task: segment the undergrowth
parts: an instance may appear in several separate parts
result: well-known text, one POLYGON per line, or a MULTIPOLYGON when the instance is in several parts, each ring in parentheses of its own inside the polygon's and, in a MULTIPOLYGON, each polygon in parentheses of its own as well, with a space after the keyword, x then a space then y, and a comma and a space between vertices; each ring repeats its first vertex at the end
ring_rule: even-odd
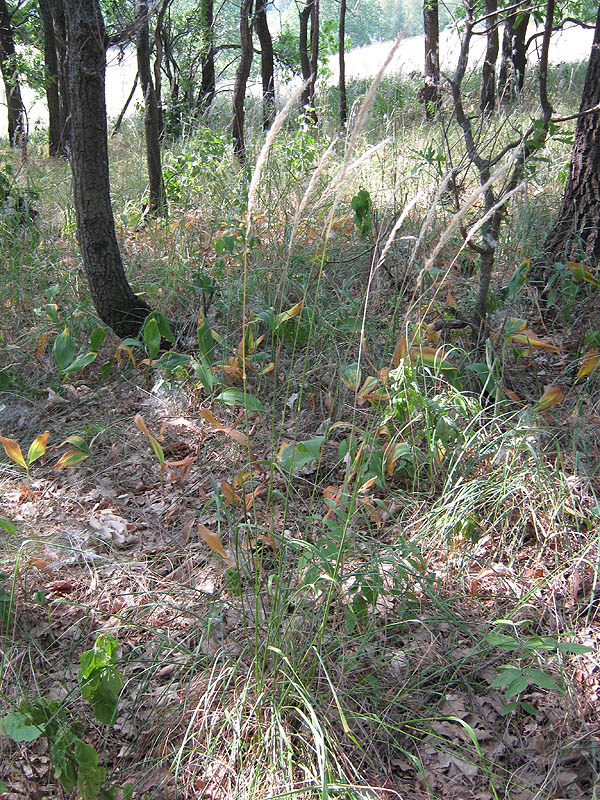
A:
MULTIPOLYGON (((468 331, 448 323, 470 316, 477 260, 450 229, 457 202, 471 195, 474 179, 448 114, 445 135, 421 122, 411 81, 384 79, 364 125, 356 101, 354 149, 325 122, 316 131, 292 118, 261 157, 260 176, 233 163, 229 133, 219 119, 164 149, 169 217, 151 222, 141 215, 145 190, 140 125, 131 121, 111 144, 112 185, 118 236, 132 285, 158 310, 135 338, 120 343, 97 319, 82 275, 66 164, 48 163, 34 147, 16 182, 36 189, 34 221, 5 213, 0 220, 5 248, 0 383, 2 572, 0 585, 3 796, 54 797, 77 790, 81 797, 343 798, 592 797, 598 790, 597 708, 598 482, 597 286, 566 269, 555 281, 555 315, 543 319, 526 268, 556 207, 569 143, 553 138, 509 209, 490 299, 491 335, 484 350, 476 350, 468 331), (443 184, 448 163, 465 165, 454 195, 443 184), (174 340, 168 319, 185 335, 179 349, 166 352, 165 341, 174 340)), ((575 104, 582 76, 562 69, 553 76, 568 113, 575 104)), ((491 124, 490 143, 506 136, 509 117, 501 112, 491 124)), ((527 125, 529 95, 511 112, 510 126, 527 125)), ((258 157, 262 140, 249 137, 258 157)))

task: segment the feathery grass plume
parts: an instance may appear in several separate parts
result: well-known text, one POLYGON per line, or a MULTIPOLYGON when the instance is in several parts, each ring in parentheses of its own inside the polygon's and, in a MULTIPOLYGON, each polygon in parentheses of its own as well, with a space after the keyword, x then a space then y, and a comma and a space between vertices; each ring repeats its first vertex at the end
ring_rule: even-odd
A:
POLYGON ((283 109, 279 112, 269 130, 256 162, 251 179, 248 192, 248 197, 246 217, 246 239, 248 239, 251 223, 251 215, 261 174, 269 152, 275 138, 283 125, 285 120, 301 95, 308 82, 307 80, 293 93, 283 109))

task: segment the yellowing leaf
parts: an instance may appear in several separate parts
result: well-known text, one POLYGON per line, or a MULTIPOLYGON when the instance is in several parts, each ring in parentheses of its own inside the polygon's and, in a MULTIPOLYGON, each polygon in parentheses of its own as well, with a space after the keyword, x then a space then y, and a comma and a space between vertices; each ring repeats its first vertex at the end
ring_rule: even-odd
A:
POLYGON ((447 369, 454 369, 454 366, 451 361, 443 356, 443 351, 441 348, 421 347, 411 347, 409 352, 411 360, 421 360, 428 366, 442 370, 447 369))
POLYGON ((46 451, 47 442, 49 437, 49 431, 46 432, 37 436, 30 446, 27 458, 27 463, 30 465, 44 455, 46 451))
POLYGON ((136 365, 136 361, 131 348, 127 345, 119 344, 115 351, 115 357, 119 365, 119 366, 123 366, 123 354, 128 356, 134 368, 136 365))
POLYGON ((583 355, 580 366, 576 378, 578 380, 584 377, 588 376, 594 372, 600 362, 600 354, 597 348, 592 348, 583 355))
POLYGON ((162 447, 154 435, 149 430, 143 418, 140 414, 136 414, 134 420, 137 428, 147 436, 151 447, 155 455, 161 466, 164 466, 165 459, 162 447))
POLYGON ((247 435, 231 426, 225 426, 216 419, 210 410, 206 409, 202 409, 197 413, 208 422, 215 431, 222 432, 229 436, 232 439, 245 446, 248 445, 248 439, 247 435))
POLYGON ((548 342, 539 339, 535 333, 528 329, 524 329, 520 332, 507 337, 509 342, 515 342, 524 345, 529 348, 544 349, 550 352, 559 353, 560 349, 548 342))
POLYGON ((89 457, 90 454, 79 450, 69 450, 62 455, 58 462, 54 465, 54 470, 56 470, 71 466, 81 462, 89 457))
POLYGON ((519 318, 514 318, 510 317, 507 321, 506 327, 507 327, 511 334, 520 332, 526 329, 527 325, 527 321, 523 319, 519 318))
POLYGON ((279 314, 275 317, 274 324, 274 330, 276 330, 285 322, 293 318, 299 314, 302 310, 304 301, 300 301, 293 306, 289 309, 279 314))
POLYGON ((366 481, 359 487, 358 492, 361 493, 365 492, 375 484, 377 479, 377 476, 375 476, 370 478, 366 481))
POLYGON ((23 456, 20 446, 16 441, 6 437, 0 436, 0 442, 3 446, 8 457, 14 462, 26 469, 27 469, 27 465, 23 456))
POLYGON ((39 356, 45 351, 48 338, 48 333, 44 333, 39 337, 35 351, 35 355, 39 356))
POLYGON ((452 293, 450 289, 448 289, 447 296, 446 295, 445 306, 457 309, 457 302, 452 293))
POLYGON ((232 503, 237 503, 241 504, 243 501, 242 497, 234 491, 232 486, 224 480, 222 480, 220 488, 222 493, 225 498, 225 505, 228 506, 232 503))
POLYGON ((441 332, 435 328, 436 321, 435 321, 428 324, 425 331, 425 335, 428 341, 437 346, 439 346, 441 338, 441 332))
POLYGON ((564 394, 562 389, 557 385, 553 385, 547 389, 539 399, 535 405, 535 410, 539 411, 543 411, 553 406, 560 404, 564 399, 564 394))
POLYGON ((408 348, 407 339, 405 334, 402 334, 398 340, 394 351, 392 364, 395 368, 399 366, 401 360, 408 355, 408 348))
POLYGON ((576 282, 580 282, 580 281, 589 283, 597 287, 600 286, 600 280, 592 274, 588 267, 581 263, 567 261, 567 266, 569 269, 573 278, 576 282))
POLYGON ((198 526, 199 535, 208 546, 226 560, 228 560, 228 556, 222 545, 219 535, 211 530, 203 524, 199 523, 198 526))

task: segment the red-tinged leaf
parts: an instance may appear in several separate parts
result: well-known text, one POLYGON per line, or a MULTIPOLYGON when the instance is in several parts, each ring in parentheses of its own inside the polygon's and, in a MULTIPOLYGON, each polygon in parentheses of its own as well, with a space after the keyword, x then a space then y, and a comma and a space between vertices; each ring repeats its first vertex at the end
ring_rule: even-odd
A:
POLYGON ((47 442, 49 437, 49 430, 41 434, 38 435, 31 444, 28 452, 27 461, 30 466, 33 463, 44 455, 46 451, 47 442))
POLYGON ((244 502, 246 510, 249 511, 252 507, 255 501, 258 497, 266 492, 267 488, 263 485, 260 485, 255 488, 253 492, 249 492, 245 494, 244 498, 244 502))
POLYGON ((600 354, 597 348, 592 348, 583 355, 579 369, 575 380, 579 380, 584 377, 588 376, 594 372, 600 362, 600 354))
POLYGON ((534 408, 538 411, 543 411, 551 407, 562 403, 564 399, 564 393, 561 387, 557 385, 553 385, 546 390, 536 403, 534 408))
POLYGON ((198 527, 199 534, 202 539, 209 547, 226 560, 228 560, 228 555, 222 545, 219 535, 211 530, 199 522, 198 527))
POLYGON ((239 431, 232 426, 226 426, 221 423, 220 424, 209 409, 201 409, 198 413, 215 431, 222 432, 229 436, 232 439, 245 446, 247 446, 249 441, 247 435, 241 431, 239 431))
POLYGON ((522 404, 522 402, 516 393, 513 392, 503 385, 499 386, 508 399, 518 404, 522 404))
POLYGON ((27 465, 23 456, 20 446, 16 441, 6 437, 0 436, 0 442, 3 446, 8 457, 14 462, 26 469, 27 469, 27 465))
POLYGON ((333 516, 335 508, 339 507, 342 495, 342 489, 334 486, 328 486, 323 491, 323 496, 328 509, 324 517, 324 520, 328 520, 333 516))
POLYGON ((58 462, 54 465, 54 470, 58 470, 67 467, 72 466, 85 460, 89 457, 90 454, 79 450, 69 450, 62 455, 58 462))
POLYGON ((512 335, 508 337, 508 341, 524 345, 529 348, 544 349, 550 352, 560 353, 560 349, 551 343, 539 339, 535 333, 528 329, 524 329, 520 332, 512 335))

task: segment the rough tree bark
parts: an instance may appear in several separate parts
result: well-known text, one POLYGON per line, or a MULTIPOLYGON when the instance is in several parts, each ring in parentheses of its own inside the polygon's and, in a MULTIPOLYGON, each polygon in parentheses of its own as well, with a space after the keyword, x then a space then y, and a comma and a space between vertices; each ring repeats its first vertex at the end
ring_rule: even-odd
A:
POLYGON ((345 75, 345 28, 347 5, 346 0, 340 0, 340 9, 338 35, 339 76, 340 107, 339 108, 341 126, 345 126, 347 122, 347 97, 345 75))
POLYGON ((94 305, 101 319, 121 337, 135 336, 151 308, 134 294, 126 278, 116 237, 110 195, 105 94, 105 28, 98 0, 63 0, 67 28, 68 70, 68 85, 72 127, 71 162, 78 237, 82 258, 94 305))
POLYGON ((58 82, 58 63, 51 10, 48 0, 39 0, 40 12, 43 24, 44 42, 45 84, 49 120, 48 131, 48 151, 50 156, 58 156, 63 155, 61 148, 61 132, 62 126, 61 121, 58 82))
POLYGON ((68 158, 71 137, 68 84, 67 75, 66 32, 66 26, 64 13, 63 0, 47 0, 47 4, 51 13, 54 44, 56 51, 58 82, 59 118, 60 135, 59 154, 68 158))
POLYGON ((214 55, 215 46, 214 41, 214 11, 213 0, 201 0, 200 7, 200 12, 203 39, 202 48, 201 73, 201 84, 197 104, 200 113, 206 113, 210 108, 216 95, 216 79, 214 55))
POLYGON ((515 99, 516 95, 523 90, 526 62, 525 39, 530 16, 527 12, 518 9, 506 17, 502 42, 502 55, 498 81, 498 94, 501 102, 509 102, 515 99))
POLYGON ((241 50, 240 59, 236 73, 233 94, 233 148, 234 154, 241 162, 245 161, 246 152, 245 148, 244 131, 245 109, 245 93, 253 56, 252 29, 250 19, 253 7, 253 0, 242 0, 240 10, 240 32, 241 50))
POLYGON ((257 0, 254 22, 261 48, 261 70, 263 105, 263 130, 268 130, 271 126, 275 117, 274 59, 272 38, 269 30, 266 11, 268 0, 257 0))
POLYGON ((135 8, 137 61, 139 78, 144 100, 144 118, 146 153, 149 183, 149 192, 147 208, 147 212, 152 215, 165 213, 167 205, 162 174, 160 145, 161 127, 160 110, 153 82, 150 57, 149 15, 148 0, 136 0, 135 8))
POLYGON ((569 173, 556 223, 548 235, 544 247, 546 270, 551 270, 554 263, 582 255, 598 260, 600 254, 600 111, 587 112, 600 104, 600 10, 599 6, 592 46, 583 89, 573 148, 570 161, 569 173))
POLYGON ((482 70, 482 78, 480 102, 480 109, 485 114, 491 114, 495 110, 496 98, 496 66, 499 50, 498 17, 497 12, 497 0, 485 0, 487 41, 485 58, 482 70))
POLYGON ((27 132, 25 110, 21 95, 18 72, 16 66, 16 52, 10 13, 6 4, 5 0, 0 0, 0 68, 5 88, 8 116, 8 134, 11 147, 21 147, 25 145, 27 132))
POLYGON ((420 94, 420 99, 424 103, 426 119, 434 119, 439 103, 440 70, 439 63, 439 21, 438 0, 425 0, 423 7, 424 31, 425 61, 425 82, 420 94))

